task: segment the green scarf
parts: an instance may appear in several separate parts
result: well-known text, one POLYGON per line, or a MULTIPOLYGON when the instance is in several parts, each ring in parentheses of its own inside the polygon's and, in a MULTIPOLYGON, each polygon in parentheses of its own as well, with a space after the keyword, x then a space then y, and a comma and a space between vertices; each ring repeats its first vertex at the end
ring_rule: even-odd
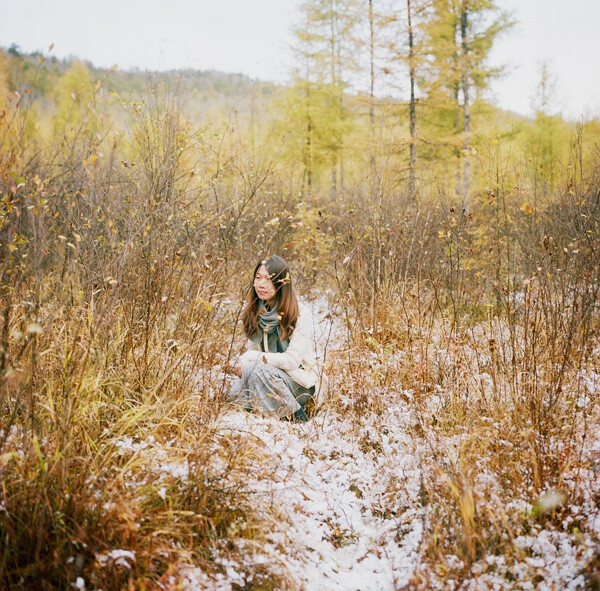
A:
POLYGON ((268 352, 285 352, 289 343, 289 339, 281 339, 282 332, 278 314, 278 305, 269 311, 262 300, 259 304, 258 315, 258 329, 251 339, 253 342, 261 344, 263 351, 265 351, 265 333, 268 347, 268 352))

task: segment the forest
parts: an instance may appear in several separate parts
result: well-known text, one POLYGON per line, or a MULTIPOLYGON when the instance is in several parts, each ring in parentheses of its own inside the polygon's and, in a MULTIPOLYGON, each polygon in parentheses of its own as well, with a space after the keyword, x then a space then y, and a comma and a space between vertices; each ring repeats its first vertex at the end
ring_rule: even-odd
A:
POLYGON ((600 589, 599 343, 600 235, 600 118, 565 119, 556 108, 551 67, 542 63, 529 117, 502 110, 489 99, 489 85, 503 70, 489 66, 491 48, 516 23, 492 0, 314 0, 301 6, 288 85, 253 80, 244 75, 190 70, 159 72, 104 70, 78 59, 58 60, 50 48, 30 55, 14 45, 0 49, 0 585, 8 589, 341 589, 600 589), (296 290, 316 314, 321 370, 329 378, 329 397, 304 426, 237 411, 226 402, 231 365, 245 345, 239 320, 255 260, 278 253, 291 263, 296 290))

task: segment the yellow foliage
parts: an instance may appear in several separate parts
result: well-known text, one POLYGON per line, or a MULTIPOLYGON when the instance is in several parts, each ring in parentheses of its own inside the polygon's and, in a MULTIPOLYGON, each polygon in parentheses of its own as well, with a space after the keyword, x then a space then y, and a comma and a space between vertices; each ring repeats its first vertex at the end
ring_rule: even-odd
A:
POLYGON ((63 131, 67 126, 80 124, 93 105, 94 95, 94 83, 87 67, 84 63, 75 61, 57 83, 55 93, 55 101, 58 108, 58 112, 55 121, 59 131, 63 131))
POLYGON ((9 92, 10 88, 10 82, 11 78, 10 71, 10 64, 8 58, 2 49, 0 49, 0 105, 1 107, 4 103, 5 94, 9 92))

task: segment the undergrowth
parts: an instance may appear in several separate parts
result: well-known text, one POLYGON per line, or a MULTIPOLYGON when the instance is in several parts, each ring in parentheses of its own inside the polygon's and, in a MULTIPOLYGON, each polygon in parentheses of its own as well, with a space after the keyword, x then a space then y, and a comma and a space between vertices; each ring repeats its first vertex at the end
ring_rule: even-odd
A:
MULTIPOLYGON (((501 162, 489 163, 490 186, 473 195, 470 208, 442 187, 410 200, 402 186, 352 187, 335 202, 320 194, 302 195, 302 182, 293 166, 283 165, 277 138, 266 139, 259 150, 251 150, 229 122, 216 132, 188 122, 176 95, 155 90, 147 101, 128 101, 101 93, 102 83, 91 88, 78 116, 57 118, 52 131, 36 129, 26 102, 10 103, 0 123, 0 317, 0 585, 13 588, 66 588, 81 577, 90 588, 176 588, 187 566, 199 567, 213 581, 226 575, 226 560, 245 566, 247 590, 294 588, 283 568, 252 562, 252 543, 260 544, 275 514, 258 508, 253 500, 251 467, 267 451, 246 447, 240 438, 220 432, 215 425, 226 409, 227 367, 240 348, 239 316, 249 272, 256 258, 276 251, 292 260, 300 292, 317 297, 328 291, 331 316, 339 320, 340 332, 326 353, 331 395, 322 413, 338 413, 351 421, 365 450, 378 454, 377 441, 358 435, 366 421, 376 425, 388 407, 400 402, 412 418, 412 434, 421 451, 424 534, 411 587, 424 589, 499 573, 508 587, 519 578, 519 565, 535 553, 526 536, 563 531, 577 541, 597 537, 582 515, 592 510, 597 466, 587 446, 597 429, 600 181, 594 166, 566 168, 550 197, 526 181, 532 163, 500 176, 501 162), (124 131, 111 119, 116 109, 129 126, 124 131)), ((582 551, 580 567, 589 586, 598 585, 597 560, 582 551)), ((356 541, 342 533, 333 541, 340 547, 356 541)))

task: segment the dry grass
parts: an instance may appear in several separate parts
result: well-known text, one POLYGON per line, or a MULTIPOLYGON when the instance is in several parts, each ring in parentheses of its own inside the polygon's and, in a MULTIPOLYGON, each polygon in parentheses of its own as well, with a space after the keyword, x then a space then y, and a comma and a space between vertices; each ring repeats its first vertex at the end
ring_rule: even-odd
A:
MULTIPOLYGON (((425 531, 411 587, 427 589, 471 580, 485 588, 487 577, 498 576, 507 587, 523 581, 518 569, 536 553, 526 536, 565 534, 580 553, 578 566, 591 589, 598 584, 597 563, 583 547, 599 540, 585 515, 596 503, 598 466, 589 448, 598 426, 598 314, 600 213, 597 170, 580 168, 572 183, 558 181, 555 197, 506 191, 512 178, 496 179, 494 189, 474 197, 477 206, 464 213, 444 194, 408 203, 400 186, 381 187, 386 199, 362 194, 359 186, 335 204, 317 195, 301 203, 296 188, 302 183, 282 164, 278 146, 267 142, 250 154, 242 136, 192 127, 174 97, 157 95, 146 103, 128 104, 128 133, 118 131, 99 100, 48 137, 31 130, 31 114, 20 105, 1 121, 0 238, 1 297, 0 404, 0 582, 14 588, 65 588, 81 576, 90 588, 175 588, 187 565, 199 566, 212 582, 225 572, 223 556, 246 566, 248 589, 294 588, 280 565, 251 564, 252 543, 260 544, 277 514, 257 509, 252 492, 252 470, 269 450, 218 430, 227 380, 223 370, 236 349, 240 286, 258 254, 276 249, 296 261, 300 286, 329 288, 332 313, 344 327, 328 358, 332 397, 324 412, 350 417, 363 453, 381 454, 380 444, 362 432, 399 400, 410 410, 412 436, 420 450, 425 531), (522 207, 524 197, 537 208, 522 207)), ((536 585, 545 575, 526 572, 524 581, 536 585)), ((335 529, 337 546, 355 543, 335 529)), ((401 482, 389 496, 402 497, 401 482)))

